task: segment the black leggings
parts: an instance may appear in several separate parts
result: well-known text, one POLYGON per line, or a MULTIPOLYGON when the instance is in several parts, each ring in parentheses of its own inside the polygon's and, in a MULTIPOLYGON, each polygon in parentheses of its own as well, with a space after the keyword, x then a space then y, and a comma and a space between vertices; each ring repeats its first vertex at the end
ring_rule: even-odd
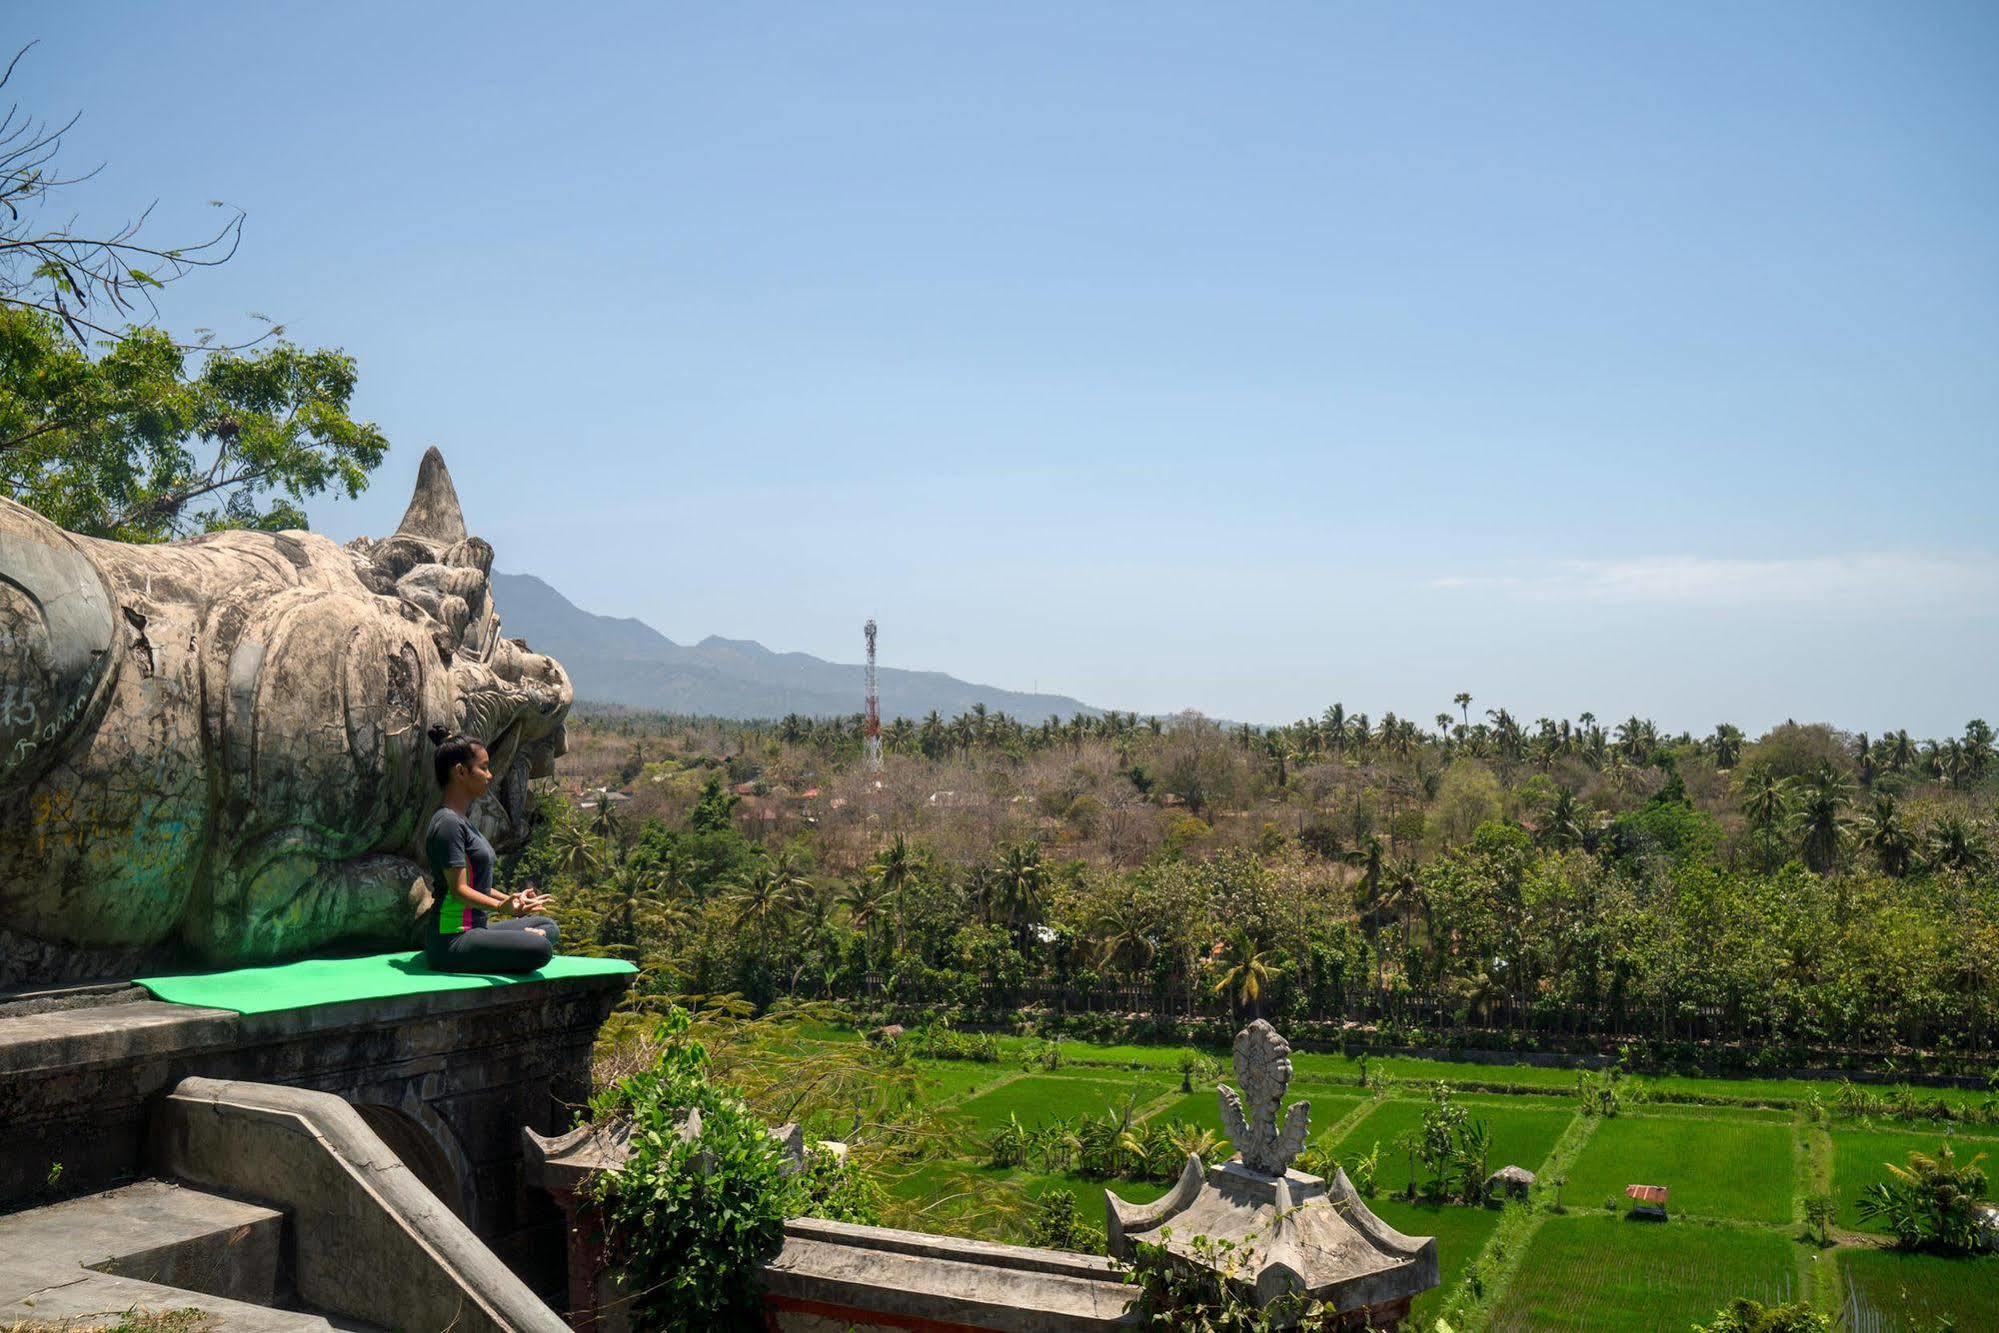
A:
POLYGON ((499 921, 450 935, 432 935, 426 942, 426 959, 436 971, 479 973, 523 973, 538 970, 549 962, 559 945, 559 929, 553 920, 544 916, 530 916, 499 921), (530 928, 542 931, 541 935, 530 933, 530 928))

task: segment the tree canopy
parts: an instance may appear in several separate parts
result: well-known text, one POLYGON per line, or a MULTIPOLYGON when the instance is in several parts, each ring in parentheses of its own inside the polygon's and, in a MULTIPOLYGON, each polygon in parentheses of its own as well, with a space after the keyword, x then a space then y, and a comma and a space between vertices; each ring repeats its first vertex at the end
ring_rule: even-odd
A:
MULTIPOLYGON (((155 541, 219 528, 303 528, 303 500, 334 487, 356 496, 389 447, 380 430, 349 415, 356 376, 355 360, 338 349, 307 349, 284 339, 277 325, 246 345, 216 347, 208 336, 185 342, 157 326, 153 293, 197 269, 225 262, 235 251, 244 216, 238 211, 217 235, 188 247, 157 247, 140 240, 146 216, 102 232, 44 221, 44 207, 84 176, 65 176, 55 162, 70 123, 51 129, 16 106, 0 117, 0 493, 79 533, 131 541, 155 541)), ((0 79, 4 88, 19 56, 0 79)))

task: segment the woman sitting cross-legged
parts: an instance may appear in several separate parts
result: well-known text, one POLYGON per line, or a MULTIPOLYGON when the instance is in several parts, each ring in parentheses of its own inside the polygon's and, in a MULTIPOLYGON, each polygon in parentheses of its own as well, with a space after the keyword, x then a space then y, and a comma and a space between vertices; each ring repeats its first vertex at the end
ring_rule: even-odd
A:
POLYGON ((495 855, 493 847, 468 818, 471 805, 488 791, 493 781, 488 752, 482 743, 435 728, 428 734, 436 746, 435 773, 442 790, 442 803, 429 824, 426 841, 434 903, 422 922, 423 949, 430 967, 436 971, 525 973, 547 965, 559 943, 558 926, 548 916, 530 914, 547 903, 546 896, 526 891, 502 897, 491 892, 495 855), (488 923, 488 909, 516 913, 515 919, 488 923))

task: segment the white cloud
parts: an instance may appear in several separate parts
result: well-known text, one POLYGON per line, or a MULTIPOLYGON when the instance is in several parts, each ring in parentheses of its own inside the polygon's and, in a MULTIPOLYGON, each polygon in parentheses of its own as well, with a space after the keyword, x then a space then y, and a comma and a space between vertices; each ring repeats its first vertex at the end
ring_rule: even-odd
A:
POLYGON ((1523 600, 1683 606, 1838 605, 1848 607, 1956 603, 1973 615, 1990 614, 1999 598, 1999 557, 1946 557, 1901 553, 1866 553, 1850 555, 1770 560, 1720 559, 1691 556, 1653 556, 1619 560, 1565 561, 1525 574, 1456 576, 1431 580, 1432 588, 1500 593, 1523 600))

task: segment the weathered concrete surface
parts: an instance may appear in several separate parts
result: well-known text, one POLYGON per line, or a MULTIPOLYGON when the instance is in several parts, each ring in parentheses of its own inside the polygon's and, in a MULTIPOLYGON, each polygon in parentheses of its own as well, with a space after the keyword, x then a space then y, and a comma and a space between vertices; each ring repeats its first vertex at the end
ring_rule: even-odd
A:
POLYGON ((154 1161, 174 1179, 263 1201, 284 1210, 294 1230, 293 1276, 300 1298, 310 1305, 389 1327, 488 1333, 567 1333, 565 1324, 430 1192, 346 1102, 329 1094, 250 1082, 189 1078, 163 1099, 153 1119, 154 1161))
POLYGON ((270 1208, 148 1180, 113 1191, 0 1218, 0 1325, 31 1318, 54 1322, 77 1318, 84 1326, 116 1323, 121 1311, 198 1308, 211 1315, 219 1333, 314 1333, 361 1326, 308 1313, 268 1308, 291 1297, 282 1257, 283 1215, 270 1208))
POLYGON ((1129 1309, 1134 1292, 1102 1257, 807 1219, 787 1222, 784 1247, 765 1269, 766 1309, 774 1327, 801 1333, 823 1329, 1001 1330, 1005 1333, 1067 1333, 1116 1328, 1133 1321, 1129 1309))
POLYGON ((488 590, 492 548, 467 532, 440 455, 426 453, 408 514, 396 535, 343 548, 311 532, 228 532, 144 547, 73 536, 13 502, 0 499, 0 986, 133 974, 186 959, 213 964, 292 957, 336 945, 394 947, 408 940, 423 903, 420 836, 438 800, 427 729, 435 724, 486 740, 499 781, 474 816, 502 850, 524 837, 527 779, 552 771, 573 691, 559 664, 504 636, 488 590))
POLYGON ((543 1191, 523 1185, 519 1134, 523 1125, 549 1135, 566 1131, 588 1095, 590 1051, 597 1029, 625 989, 629 978, 616 976, 527 982, 486 990, 397 997, 253 1016, 148 1001, 0 1016, 0 1211, 44 1201, 51 1165, 61 1164, 60 1188, 67 1193, 91 1191, 150 1174, 144 1150, 147 1103, 191 1075, 276 1083, 332 1093, 348 1101, 442 1199, 537 1290, 560 1291, 565 1277, 562 1215, 543 1191))
POLYGON ((280 1240, 284 1216, 271 1209, 154 1180, 0 1219, 0 1264, 10 1276, 0 1277, 0 1298, 28 1291, 16 1268, 78 1267, 254 1303, 273 1303, 287 1294, 280 1284, 280 1240))

